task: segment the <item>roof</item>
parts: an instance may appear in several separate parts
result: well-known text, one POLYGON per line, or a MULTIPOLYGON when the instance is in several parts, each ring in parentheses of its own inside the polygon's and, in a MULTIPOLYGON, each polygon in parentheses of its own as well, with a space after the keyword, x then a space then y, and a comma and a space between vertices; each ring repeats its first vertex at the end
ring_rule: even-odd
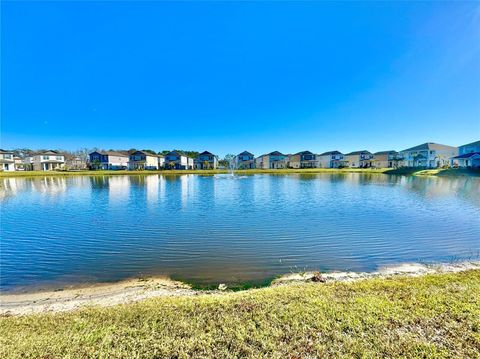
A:
POLYGON ((0 150, 0 154, 13 154, 13 151, 9 151, 1 149, 0 150))
POLYGON ((173 155, 182 156, 192 158, 183 153, 179 151, 173 150, 175 151, 171 151, 165 156, 173 155))
POLYGON ((270 156, 285 156, 285 155, 278 151, 274 151, 268 154, 270 156))
POLYGON ((366 154, 370 154, 372 153, 366 150, 360 150, 362 151, 357 151, 351 152, 346 154, 346 156, 351 155, 357 155, 366 154))
POLYGON ((374 155, 383 155, 388 154, 386 155, 391 154, 397 154, 398 152, 394 150, 386 150, 388 151, 383 151, 375 152, 374 155))
POLYGON ((160 155, 159 155, 149 152, 141 150, 137 150, 137 151, 131 153, 130 156, 135 154, 138 153, 144 154, 144 155, 152 157, 164 157, 160 155))
POLYGON ((295 154, 296 155, 302 155, 309 154, 313 155, 313 153, 309 151, 302 151, 295 154))
POLYGON ((126 153, 123 151, 95 151, 89 154, 90 155, 91 155, 95 153, 98 153, 102 155, 114 156, 118 156, 127 157, 129 156, 128 152, 126 153))
POLYGON ((210 155, 214 156, 214 154, 212 154, 212 153, 208 151, 205 151, 201 153, 200 152, 199 156, 202 155, 210 155))
POLYGON ((332 151, 325 152, 319 155, 320 156, 334 155, 338 155, 338 154, 342 155, 342 153, 336 150, 332 151))
POLYGON ((480 140, 478 141, 477 141, 470 143, 460 146, 460 147, 473 146, 480 146, 480 140))
POLYGON ((431 150, 449 150, 456 149, 456 147, 440 144, 435 143, 431 142, 428 142, 423 144, 406 149, 400 152, 414 151, 431 150))
POLYGON ((453 157, 453 159, 463 159, 479 156, 480 158, 480 152, 471 152, 473 153, 469 153, 453 157))
POLYGON ((246 155, 250 156, 254 156, 255 155, 247 151, 243 151, 243 152, 238 155, 238 156, 242 156, 246 155))
POLYGON ((46 150, 48 151, 38 152, 33 155, 63 155, 63 154, 57 151, 53 150, 46 150))

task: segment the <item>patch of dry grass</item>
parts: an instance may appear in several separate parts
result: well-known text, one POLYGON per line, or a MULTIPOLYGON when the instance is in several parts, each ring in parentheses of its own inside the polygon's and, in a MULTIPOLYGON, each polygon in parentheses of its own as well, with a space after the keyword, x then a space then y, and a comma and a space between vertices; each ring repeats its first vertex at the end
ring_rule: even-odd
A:
POLYGON ((372 279, 351 283, 297 284, 219 295, 177 298, 157 298, 138 303, 107 308, 91 308, 68 313, 23 316, 0 318, 0 357, 5 358, 26 358, 94 357, 125 358, 146 357, 150 358, 177 357, 231 358, 242 357, 260 358, 357 357, 435 357, 480 358, 480 270, 453 274, 439 274, 413 278, 372 279))

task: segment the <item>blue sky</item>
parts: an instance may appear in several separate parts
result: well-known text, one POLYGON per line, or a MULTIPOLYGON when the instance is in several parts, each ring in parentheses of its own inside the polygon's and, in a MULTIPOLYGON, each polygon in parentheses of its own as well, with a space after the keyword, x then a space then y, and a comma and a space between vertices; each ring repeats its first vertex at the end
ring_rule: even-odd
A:
POLYGON ((401 149, 428 141, 458 145, 480 139, 480 4, 475 2, 176 2, 97 2, 2 2, 1 27, 1 146, 5 148, 19 147, 76 149, 81 147, 122 148, 210 150, 221 155, 248 150, 256 154, 276 150, 288 153, 307 149, 317 152, 337 149, 343 151, 401 149))

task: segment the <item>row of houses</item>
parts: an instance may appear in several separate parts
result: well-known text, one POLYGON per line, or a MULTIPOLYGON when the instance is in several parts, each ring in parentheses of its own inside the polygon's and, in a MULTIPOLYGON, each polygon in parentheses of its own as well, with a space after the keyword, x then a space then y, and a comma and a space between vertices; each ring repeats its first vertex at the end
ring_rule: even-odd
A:
MULTIPOLYGON (((415 167, 434 168, 446 166, 480 168, 480 140, 479 141, 456 147, 429 142, 400 151, 391 150, 372 153, 366 150, 356 151, 345 154, 335 150, 317 154, 308 151, 304 151, 293 154, 285 154, 275 151, 256 157, 252 153, 245 151, 235 156, 232 161, 232 166, 236 169, 333 168, 382 168, 415 167)), ((12 151, 0 150, 0 170, 6 171, 25 170, 34 170, 83 169, 87 168, 101 170, 148 170, 171 169, 179 170, 206 169, 218 169, 218 157, 207 150, 201 153, 194 159, 179 151, 172 151, 164 155, 156 154, 145 151, 97 151, 90 153, 88 162, 75 158, 67 157, 63 154, 56 151, 47 151, 23 158, 15 157, 12 151)))

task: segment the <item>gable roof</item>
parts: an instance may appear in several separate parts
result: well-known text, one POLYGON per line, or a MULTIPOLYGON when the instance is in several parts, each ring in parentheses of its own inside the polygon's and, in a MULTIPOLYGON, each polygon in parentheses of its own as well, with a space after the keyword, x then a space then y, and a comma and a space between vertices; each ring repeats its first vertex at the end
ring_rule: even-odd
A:
POLYGON ((278 151, 274 151, 268 154, 270 156, 285 156, 285 155, 278 151))
POLYGON ((135 154, 140 153, 146 156, 155 157, 160 157, 160 155, 155 154, 141 150, 137 150, 137 151, 131 153, 130 156, 134 155, 135 154))
POLYGON ((166 156, 174 155, 178 156, 182 156, 190 158, 192 158, 181 152, 176 150, 175 150, 168 152, 166 156))
POLYGON ((456 147, 440 144, 435 143, 431 142, 428 142, 423 144, 406 149, 400 152, 414 151, 431 150, 451 150, 456 149, 456 147))
POLYGON ((302 151, 295 154, 296 155, 304 155, 309 154, 313 155, 313 153, 309 151, 302 151))
POLYGON ((459 146, 461 147, 472 146, 480 146, 480 140, 478 141, 477 141, 463 145, 459 146))
POLYGON ((378 155, 391 154, 397 154, 398 152, 394 150, 386 150, 388 151, 383 151, 375 152, 374 155, 378 155))
POLYGON ((214 154, 208 151, 205 151, 201 153, 200 152, 199 156, 203 155, 207 155, 216 156, 214 154))
POLYGON ((357 151, 351 152, 346 154, 346 156, 353 155, 370 154, 372 153, 366 150, 360 150, 362 151, 357 151))
POLYGON ((97 153, 101 155, 113 156, 128 157, 129 155, 128 150, 127 152, 123 151, 95 151, 89 154, 90 155, 97 153))
POLYGON ((342 153, 336 150, 332 151, 325 152, 319 155, 320 156, 334 155, 338 155, 338 154, 342 155, 342 153))
POLYGON ((479 157, 480 159, 480 152, 471 152, 473 153, 469 153, 453 157, 453 159, 462 159, 474 157, 476 158, 479 157))
POLYGON ((243 151, 242 153, 238 154, 238 156, 242 156, 246 155, 254 157, 253 156, 255 155, 247 151, 243 151))

